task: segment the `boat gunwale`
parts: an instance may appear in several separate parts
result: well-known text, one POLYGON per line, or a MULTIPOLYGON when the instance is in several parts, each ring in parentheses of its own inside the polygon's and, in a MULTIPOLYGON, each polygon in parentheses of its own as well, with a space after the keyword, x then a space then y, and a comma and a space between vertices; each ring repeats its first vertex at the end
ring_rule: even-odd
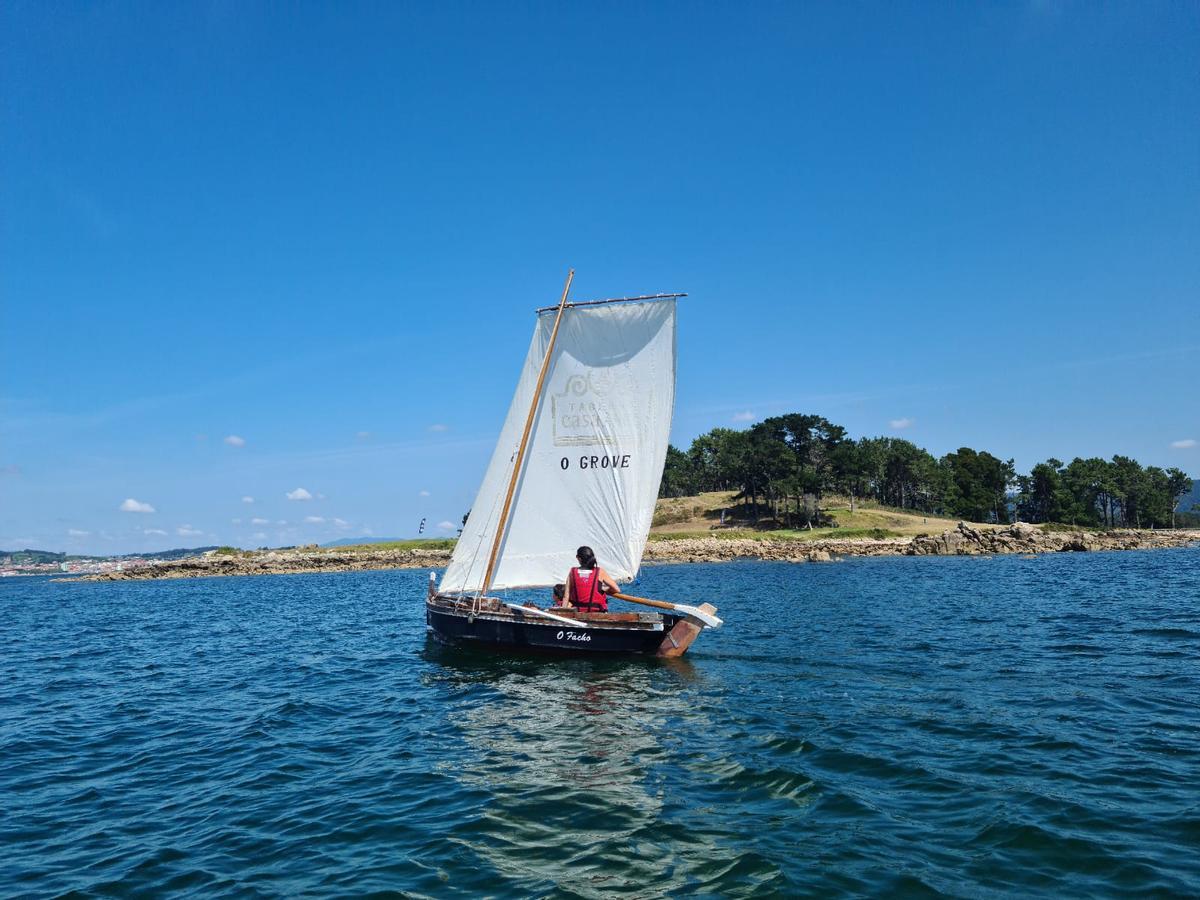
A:
MULTIPOLYGON (((482 598, 486 600, 496 600, 506 610, 474 609, 469 598, 453 598, 440 594, 426 599, 427 608, 439 613, 464 618, 472 616, 476 619, 547 627, 564 628, 564 623, 540 617, 538 612, 548 612, 538 607, 531 608, 526 615, 517 615, 522 611, 522 606, 508 605, 495 598, 482 598)), ((554 608, 554 614, 573 619, 580 629, 639 632, 661 632, 666 630, 667 617, 657 613, 584 613, 589 618, 577 618, 581 615, 577 610, 554 608), (621 620, 597 620, 592 616, 621 615, 621 620), (636 621, 623 617, 631 615, 637 616, 636 621)))

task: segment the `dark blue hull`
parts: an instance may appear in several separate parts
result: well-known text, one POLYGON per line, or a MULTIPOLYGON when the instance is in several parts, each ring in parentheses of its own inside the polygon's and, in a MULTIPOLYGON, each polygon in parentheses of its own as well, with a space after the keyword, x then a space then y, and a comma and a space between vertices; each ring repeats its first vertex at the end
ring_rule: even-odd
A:
POLYGON ((670 615, 647 617, 636 623, 603 624, 582 621, 576 626, 541 618, 534 615, 481 613, 474 616, 462 610, 436 607, 427 603, 427 624, 434 634, 443 641, 464 646, 474 645, 534 652, 577 655, 606 655, 637 654, 658 655, 664 640, 680 617, 670 615), (656 624, 646 619, 660 619, 656 624))

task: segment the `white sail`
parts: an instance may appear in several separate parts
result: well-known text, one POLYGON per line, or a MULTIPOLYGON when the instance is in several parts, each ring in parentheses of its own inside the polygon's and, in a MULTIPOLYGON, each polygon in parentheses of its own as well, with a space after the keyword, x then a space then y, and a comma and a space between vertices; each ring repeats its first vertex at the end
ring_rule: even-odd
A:
MULTIPOLYGON (((601 566, 616 580, 630 580, 636 575, 650 528, 668 444, 675 389, 675 303, 674 299, 568 307, 563 316, 517 485, 491 586, 496 589, 550 585, 564 580, 579 545, 591 545, 601 566)), ((466 524, 441 583, 443 593, 480 591, 519 445, 553 327, 556 310, 540 313, 520 379, 498 442, 466 524)))

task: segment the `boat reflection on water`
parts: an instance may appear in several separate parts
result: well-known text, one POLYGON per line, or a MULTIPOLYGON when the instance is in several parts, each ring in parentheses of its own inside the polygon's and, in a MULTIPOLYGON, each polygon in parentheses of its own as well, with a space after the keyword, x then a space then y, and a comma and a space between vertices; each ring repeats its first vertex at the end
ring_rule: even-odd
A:
MULTIPOLYGON (((665 821, 673 804, 669 782, 671 761, 679 757, 671 723, 686 715, 695 729, 697 712, 692 696, 700 675, 686 661, 552 659, 466 652, 429 639, 425 655, 445 691, 447 717, 463 741, 461 752, 442 764, 465 787, 485 792, 490 798, 477 818, 456 829, 462 842, 508 878, 559 883, 565 872, 577 872, 580 884, 560 885, 578 891, 657 888, 668 889, 663 872, 678 870, 680 879, 690 864, 680 865, 678 828, 665 821)), ((697 833, 687 835, 688 855, 707 860, 738 855, 697 833)))

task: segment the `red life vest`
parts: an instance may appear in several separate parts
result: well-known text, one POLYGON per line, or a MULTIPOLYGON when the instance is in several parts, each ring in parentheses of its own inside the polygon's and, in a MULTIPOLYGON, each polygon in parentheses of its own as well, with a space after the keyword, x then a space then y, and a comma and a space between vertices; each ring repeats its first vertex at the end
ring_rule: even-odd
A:
POLYGON ((607 612, 607 598, 599 589, 600 581, 598 573, 599 567, 583 571, 576 567, 570 569, 570 575, 572 602, 580 611, 589 612, 607 612))

